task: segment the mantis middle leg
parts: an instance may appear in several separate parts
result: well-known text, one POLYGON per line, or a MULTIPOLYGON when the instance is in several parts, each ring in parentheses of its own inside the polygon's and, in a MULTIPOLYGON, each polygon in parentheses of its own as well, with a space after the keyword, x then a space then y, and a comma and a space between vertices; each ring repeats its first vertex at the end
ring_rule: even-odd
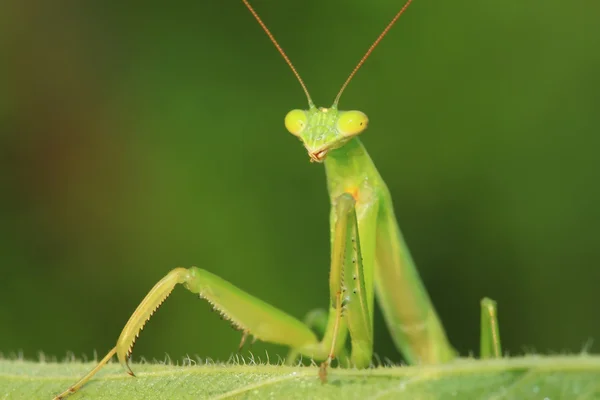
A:
POLYGON ((327 365, 342 351, 349 331, 352 338, 352 363, 357 367, 367 367, 370 363, 372 352, 372 319, 367 303, 354 198, 349 194, 344 194, 339 197, 334 209, 335 220, 330 279, 330 306, 323 340, 318 340, 315 334, 308 326, 297 319, 238 288, 227 281, 205 270, 196 267, 173 269, 152 288, 133 313, 120 334, 116 344, 92 371, 75 384, 54 399, 61 399, 78 390, 116 354, 119 361, 131 376, 135 376, 128 363, 136 339, 146 323, 179 283, 205 300, 236 328, 242 331, 244 336, 250 335, 259 340, 288 346, 299 354, 318 360, 324 360, 320 376, 325 379, 327 365))

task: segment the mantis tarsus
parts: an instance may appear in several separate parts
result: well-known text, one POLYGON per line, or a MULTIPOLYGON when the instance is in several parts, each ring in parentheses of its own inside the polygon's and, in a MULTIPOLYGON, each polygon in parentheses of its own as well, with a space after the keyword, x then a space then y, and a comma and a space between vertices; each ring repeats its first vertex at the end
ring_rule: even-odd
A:
MULTIPOLYGON (((360 111, 339 111, 338 104, 341 94, 364 62, 413 0, 408 0, 371 46, 343 84, 330 108, 316 108, 302 79, 274 37, 247 0, 242 0, 284 59, 298 80, 308 99, 309 110, 291 110, 284 119, 288 131, 301 140, 312 162, 324 163, 331 205, 330 220, 331 239, 330 290, 329 312, 322 310, 312 311, 303 322, 247 293, 207 271, 196 267, 174 269, 154 286, 136 309, 123 329, 115 345, 93 370, 55 399, 61 399, 79 389, 116 354, 119 361, 130 375, 134 375, 128 364, 135 340, 147 321, 178 283, 205 299, 237 328, 243 332, 242 345, 249 335, 259 340, 286 345, 291 349, 286 361, 291 364, 301 355, 321 362, 319 376, 325 383, 328 365, 337 357, 341 364, 364 368, 371 364, 373 349, 373 318, 375 293, 396 346, 409 364, 448 362, 458 356, 449 341, 421 280, 397 224, 389 191, 364 147, 357 136, 367 128, 368 117, 360 111), (346 344, 348 333, 351 341, 351 354, 347 357, 346 344)), ((501 353, 495 303, 488 299, 482 299, 481 357, 500 357, 501 353)))

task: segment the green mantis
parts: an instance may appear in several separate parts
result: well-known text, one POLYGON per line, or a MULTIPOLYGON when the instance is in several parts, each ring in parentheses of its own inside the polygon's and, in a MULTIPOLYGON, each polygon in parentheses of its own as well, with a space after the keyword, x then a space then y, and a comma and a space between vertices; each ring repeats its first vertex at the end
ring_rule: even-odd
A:
MULTIPOLYGON (((449 341, 421 280, 397 224, 389 191, 358 136, 367 128, 368 117, 360 111, 344 111, 337 109, 340 97, 350 81, 374 49, 408 7, 412 0, 408 0, 371 46, 342 86, 330 108, 319 108, 315 106, 303 81, 291 62, 267 27, 247 0, 242 0, 284 59, 298 80, 308 99, 309 110, 291 110, 284 119, 288 131, 302 142, 312 162, 324 163, 331 206, 330 218, 331 244, 329 309, 310 312, 303 322, 245 292, 208 271, 196 267, 174 269, 156 284, 138 306, 123 329, 115 345, 93 370, 55 399, 61 399, 78 390, 115 355, 128 373, 134 376, 128 364, 136 338, 148 320, 178 284, 206 300, 242 333, 242 345, 249 335, 256 339, 288 346, 291 350, 285 362, 292 363, 300 356, 321 361, 319 376, 325 383, 328 366, 337 358, 341 366, 370 367, 373 353, 373 327, 374 299, 376 295, 396 346, 409 364, 432 364, 450 361, 458 356, 449 341), (347 350, 348 335, 351 346, 349 356, 347 350)), ((495 303, 485 298, 482 302, 481 357, 499 357, 501 353, 495 303)))

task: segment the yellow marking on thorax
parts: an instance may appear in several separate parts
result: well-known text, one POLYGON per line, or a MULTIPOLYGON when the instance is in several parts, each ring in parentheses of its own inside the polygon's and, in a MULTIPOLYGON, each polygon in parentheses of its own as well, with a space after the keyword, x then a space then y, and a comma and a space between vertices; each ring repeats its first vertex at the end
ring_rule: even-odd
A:
POLYGON ((352 195, 352 196, 357 203, 358 203, 359 189, 358 187, 354 186, 355 187, 350 187, 345 189, 345 192, 352 195))

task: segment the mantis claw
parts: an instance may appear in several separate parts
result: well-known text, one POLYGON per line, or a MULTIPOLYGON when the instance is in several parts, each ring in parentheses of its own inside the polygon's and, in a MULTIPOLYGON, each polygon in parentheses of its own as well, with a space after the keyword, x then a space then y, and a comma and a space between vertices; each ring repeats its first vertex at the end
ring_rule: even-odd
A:
POLYGON ((242 353, 241 352, 247 339, 249 335, 249 331, 245 330, 246 331, 243 331, 242 337, 240 343, 238 347, 238 353, 242 353))
POLYGON ((121 364, 126 371, 128 375, 132 376, 133 377, 137 377, 131 369, 129 365, 127 359, 124 364, 122 362, 121 364))
POLYGON ((322 384, 328 383, 327 382, 327 369, 329 365, 329 361, 325 361, 321 363, 319 367, 319 377, 322 384))

